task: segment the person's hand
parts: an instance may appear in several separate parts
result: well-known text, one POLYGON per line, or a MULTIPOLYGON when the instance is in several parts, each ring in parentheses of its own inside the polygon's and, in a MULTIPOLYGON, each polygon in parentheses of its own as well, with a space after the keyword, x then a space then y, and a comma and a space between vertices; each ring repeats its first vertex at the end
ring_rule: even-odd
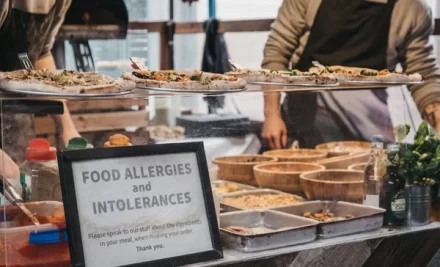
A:
POLYGON ((438 133, 440 133, 440 103, 435 103, 428 105, 425 109, 423 116, 423 119, 427 121, 436 131, 438 133))
POLYGON ((280 149, 286 147, 287 143, 287 129, 285 123, 279 115, 274 115, 270 116, 267 116, 263 125, 262 131, 262 135, 263 139, 267 141, 270 149, 280 149))

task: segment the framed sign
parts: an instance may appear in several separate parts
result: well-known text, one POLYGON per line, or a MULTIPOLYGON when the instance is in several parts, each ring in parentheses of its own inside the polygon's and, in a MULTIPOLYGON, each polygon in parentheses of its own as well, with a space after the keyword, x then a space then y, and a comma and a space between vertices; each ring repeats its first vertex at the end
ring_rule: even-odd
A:
POLYGON ((202 142, 188 143, 76 150, 59 152, 58 159, 70 250, 72 266, 102 267, 123 266, 174 266, 223 258, 214 204, 203 144, 202 142))

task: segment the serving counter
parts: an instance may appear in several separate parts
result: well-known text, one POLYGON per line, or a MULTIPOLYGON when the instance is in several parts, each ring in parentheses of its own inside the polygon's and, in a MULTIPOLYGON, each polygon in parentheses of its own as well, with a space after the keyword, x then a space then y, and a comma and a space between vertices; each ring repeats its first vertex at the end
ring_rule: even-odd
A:
MULTIPOLYGON (((110 128, 94 128, 92 124, 83 123, 80 134, 87 136, 96 131, 107 141, 106 145, 99 139, 89 139, 89 150, 68 152, 65 146, 51 140, 53 146, 66 158, 58 158, 59 168, 63 168, 61 183, 63 198, 66 213, 71 211, 74 194, 72 178, 68 173, 73 171, 64 165, 68 160, 89 161, 91 168, 97 159, 120 155, 134 157, 137 152, 147 155, 173 153, 173 146, 178 147, 179 153, 185 152, 185 142, 204 142, 203 153, 196 149, 199 174, 202 178, 201 195, 205 202, 208 221, 216 223, 208 227, 214 244, 218 241, 219 229, 212 213, 216 212, 222 228, 222 220, 228 213, 219 213, 225 206, 223 202, 226 197, 239 196, 239 193, 228 192, 220 196, 215 193, 213 197, 208 177, 204 177, 208 170, 211 181, 218 179, 247 184, 246 190, 252 194, 252 186, 273 189, 274 194, 290 194, 301 195, 305 200, 321 200, 359 202, 363 195, 357 191, 363 188, 363 173, 349 168, 355 165, 365 164, 369 157, 370 144, 359 151, 333 151, 332 158, 327 151, 314 158, 304 148, 305 155, 272 156, 269 152, 264 155, 275 159, 260 162, 255 155, 245 160, 237 157, 229 162, 221 162, 221 156, 239 156, 238 154, 258 154, 267 150, 260 133, 262 122, 248 119, 252 117, 263 117, 263 107, 253 107, 260 114, 248 114, 241 112, 240 105, 232 100, 236 93, 260 104, 264 94, 292 92, 314 93, 328 91, 377 89, 377 86, 295 87, 249 85, 245 92, 225 94, 226 102, 231 101, 233 108, 226 108, 218 113, 207 115, 206 108, 203 98, 215 98, 220 95, 207 95, 148 91, 136 89, 133 93, 121 96, 85 98, 79 97, 65 98, 68 107, 70 99, 83 103, 92 102, 113 103, 119 100, 137 105, 145 101, 145 113, 138 112, 147 123, 147 127, 142 126, 118 128, 117 122, 110 128), (342 173, 349 172, 358 178, 341 187, 322 187, 312 196, 313 185, 307 185, 299 182, 306 171, 331 173, 333 168, 342 173), (257 163, 272 163, 280 161, 285 163, 267 169, 269 182, 263 184, 254 173, 257 163), (125 145, 114 145, 111 135, 115 134, 115 130, 127 138, 125 145), (200 127, 197 136, 188 134, 189 127, 200 127), (177 126, 186 130, 184 134, 173 130, 177 126), (160 131, 151 131, 152 126, 161 126, 160 131), (300 170, 283 170, 284 166, 296 168, 300 170), (198 107, 184 105, 186 103, 198 103, 198 107), (190 115, 204 118, 194 120, 190 115), (215 201, 216 211, 212 210, 215 201), (161 107, 162 102, 169 103, 161 107)), ((315 231, 318 223, 299 214, 295 219, 309 221, 314 228, 310 231, 314 238, 304 243, 254 252, 242 252, 231 249, 222 234, 223 253, 217 249, 216 253, 224 258, 215 260, 206 253, 192 262, 202 261, 187 266, 324 266, 328 267, 351 266, 439 266, 440 262, 435 256, 440 246, 440 223, 435 222, 422 226, 383 228, 381 215, 379 225, 372 227, 372 231, 321 239, 315 231)), ((12 125, 22 119, 32 121, 37 117, 63 114, 63 106, 57 96, 29 96, 2 92, 0 96, 2 140, 3 152, 10 155, 20 169, 18 176, 6 177, 24 193, 29 181, 20 179, 28 141, 36 137, 48 137, 34 135, 36 123, 24 123, 22 128, 12 125)), ((8 253, 7 239, 14 238, 6 222, 1 224, 0 229, 5 231, 1 245, 0 266, 32 266, 19 264, 23 255, 8 253), (8 259, 7 254, 17 258, 8 259)), ((84 245, 70 240, 72 224, 75 220, 72 214, 66 214, 70 249, 84 245)), ((157 194, 172 194, 180 185, 171 183, 158 188, 157 194)), ((199 241, 200 236, 194 235, 182 241, 184 246, 191 247, 199 241)), ((93 202, 94 213, 107 213, 107 206, 101 203, 93 202)), ((146 184, 134 193, 147 195, 151 184, 146 184)), ((196 225, 194 215, 184 234, 196 231, 191 224, 196 225)), ((14 169, 10 161, 3 158, 4 176, 8 168, 14 169)), ((94 117, 105 119, 106 114, 102 109, 95 112, 94 117)), ((96 165, 115 169, 123 161, 113 164, 96 165)), ((156 164, 176 159, 169 157, 155 160, 156 164)), ((112 114, 127 111, 109 107, 105 111, 112 110, 112 114)), ((178 202, 190 201, 188 192, 178 202)), ((105 188, 104 196, 112 196, 114 192, 105 188)), ((137 247, 138 251, 149 251, 148 246, 137 247)), ((92 175, 87 177, 88 181, 99 180, 92 175)), ((77 109, 78 119, 81 123, 81 109, 77 109)), ((180 173, 180 167, 176 165, 173 173, 180 173)), ((133 176, 144 176, 143 169, 141 175, 134 170, 133 176)), ((76 187, 76 196, 80 195, 81 188, 76 187)), ((119 180, 113 171, 112 180, 119 180)), ((156 168, 157 176, 164 171, 156 168)), ((61 128, 55 127, 58 137, 61 128)), ((357 215, 352 212, 348 220, 357 215)), ((173 261, 172 265, 180 265, 178 261, 173 261)), ((344 184, 345 179, 334 184, 344 184)), ((154 177, 149 169, 148 176, 154 177)), ((174 201, 171 196, 166 201, 174 201)), ((75 229, 80 229, 80 225, 75 225, 75 229)), ((150 259, 145 255, 145 263, 150 259)), ((38 258, 38 245, 35 252, 38 258)), ((191 205, 187 208, 193 213, 191 205)), ((101 181, 107 181, 104 175, 101 181)), ((55 200, 47 198, 37 200, 55 200)), ((98 190, 97 195, 103 193, 98 190)))

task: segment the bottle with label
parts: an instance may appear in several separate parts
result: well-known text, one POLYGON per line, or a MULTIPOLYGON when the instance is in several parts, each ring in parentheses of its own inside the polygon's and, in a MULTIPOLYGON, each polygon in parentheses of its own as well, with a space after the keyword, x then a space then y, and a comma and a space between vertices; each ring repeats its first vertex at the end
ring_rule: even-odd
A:
POLYGON ((364 197, 363 204, 370 206, 379 207, 380 203, 380 192, 383 185, 383 178, 385 174, 386 170, 383 165, 382 158, 384 152, 383 151, 384 144, 383 143, 383 136, 379 135, 375 135, 372 139, 372 144, 370 157, 364 171, 364 197))
POLYGON ((389 164, 387 168, 387 172, 384 178, 384 184, 380 199, 380 207, 386 209, 386 213, 384 215, 384 226, 394 227, 397 226, 404 226, 405 208, 405 181, 399 174, 397 162, 397 157, 399 152, 400 146, 397 144, 389 144, 387 148, 387 153, 389 164))
MULTIPOLYGON (((49 164, 56 164, 56 148, 50 147, 50 143, 46 140, 41 138, 37 138, 30 141, 29 146, 26 151, 26 160, 20 167, 20 179, 22 186, 22 198, 27 201, 32 201, 53 200, 51 199, 40 198, 40 191, 44 189, 51 190, 53 185, 51 184, 47 184, 44 178, 40 174, 40 170, 44 165, 49 164)), ((59 173, 56 173, 57 178, 59 173)))

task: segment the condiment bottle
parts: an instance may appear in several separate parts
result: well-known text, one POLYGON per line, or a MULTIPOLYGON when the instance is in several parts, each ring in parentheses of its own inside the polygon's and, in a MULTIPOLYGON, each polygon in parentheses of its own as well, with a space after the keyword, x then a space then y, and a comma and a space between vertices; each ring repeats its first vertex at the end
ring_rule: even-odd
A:
POLYGON ((46 140, 41 138, 30 140, 29 146, 26 151, 26 160, 20 167, 23 198, 26 201, 30 201, 53 200, 43 192, 48 190, 51 191, 56 184, 59 184, 59 178, 58 171, 52 173, 49 177, 45 176, 41 177, 39 173, 41 168, 45 165, 49 164, 57 166, 56 157, 56 148, 50 147, 50 143, 46 140))
POLYGON ((372 139, 372 144, 370 157, 364 171, 364 197, 363 204, 370 206, 379 207, 380 191, 382 187, 383 177, 385 175, 384 166, 382 166, 381 157, 383 153, 383 146, 384 148, 383 140, 383 136, 379 135, 375 135, 372 139))
POLYGON ((405 180, 399 175, 399 171, 397 163, 399 151, 400 147, 399 144, 389 144, 387 148, 388 163, 387 172, 384 178, 384 182, 383 189, 381 193, 380 203, 380 207, 386 209, 384 216, 384 226, 388 226, 392 227, 399 226, 403 226, 405 217, 405 180))

